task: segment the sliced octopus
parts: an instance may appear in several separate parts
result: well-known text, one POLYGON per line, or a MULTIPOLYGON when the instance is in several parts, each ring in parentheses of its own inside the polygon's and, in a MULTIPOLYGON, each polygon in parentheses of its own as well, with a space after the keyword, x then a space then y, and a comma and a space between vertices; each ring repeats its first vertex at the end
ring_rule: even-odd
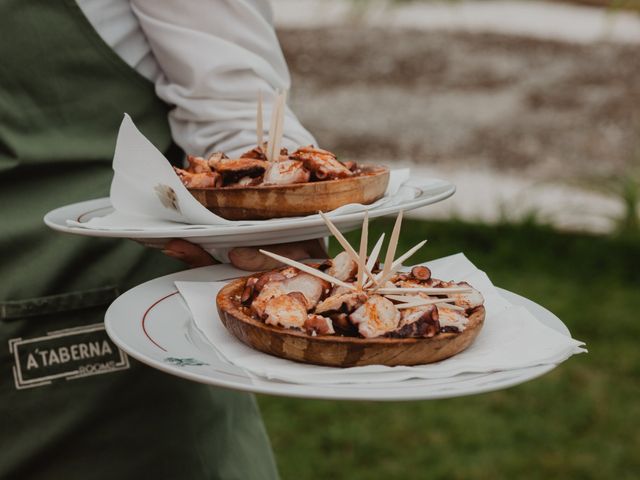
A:
POLYGON ((398 273, 385 283, 385 287, 415 288, 428 286, 432 288, 464 287, 472 291, 462 293, 428 294, 424 292, 402 293, 400 298, 376 294, 374 289, 357 290, 353 287, 357 269, 355 263, 345 251, 333 258, 322 263, 316 268, 346 283, 346 285, 336 285, 293 267, 286 267, 248 279, 241 295, 242 304, 251 308, 255 315, 266 323, 305 332, 309 335, 336 335, 366 338, 430 338, 442 333, 460 333, 467 327, 471 314, 484 303, 482 294, 465 282, 446 282, 432 278, 430 269, 423 267, 415 267, 409 272, 398 273), (413 298, 431 300, 443 297, 454 297, 453 304, 440 303, 398 308, 402 302, 412 303, 413 298))
POLYGON ((401 315, 401 320, 399 328, 388 334, 389 337, 398 338, 425 337, 428 338, 435 336, 440 330, 438 311, 437 307, 433 305, 426 305, 426 306, 404 309, 401 315))
POLYGON ((306 169, 313 173, 316 178, 320 180, 336 179, 349 177, 353 175, 353 172, 343 164, 339 162, 334 154, 325 150, 310 146, 300 148, 293 153, 289 158, 302 161, 306 169))
POLYGON ((375 295, 370 297, 367 301, 351 314, 349 318, 358 328, 359 333, 366 338, 372 338, 381 336, 389 332, 397 329, 401 318, 400 312, 392 302, 383 296, 375 295))
POLYGON ((355 278, 357 271, 357 265, 356 263, 347 252, 343 251, 332 260, 329 268, 327 269, 326 273, 339 280, 343 281, 347 281, 355 278))
POLYGON ((222 178, 217 172, 206 172, 194 173, 175 167, 174 170, 185 187, 190 188, 212 188, 220 186, 222 183, 222 178))
POLYGON ((271 325, 275 325, 287 328, 302 328, 307 320, 307 308, 303 298, 290 292, 289 294, 279 295, 271 298, 266 302, 264 310, 265 323, 271 325))
POLYGON ((263 181, 263 185, 288 185, 298 183, 304 183, 309 181, 310 177, 310 172, 303 165, 302 161, 288 160, 284 160, 277 162, 272 162, 266 170, 264 174, 263 181))
POLYGON ((329 283, 304 272, 288 278, 281 274, 273 272, 275 274, 267 274, 263 284, 260 278, 253 288, 259 292, 251 303, 251 307, 261 318, 265 313, 266 304, 274 297, 291 293, 300 293, 304 299, 305 309, 310 310, 314 308, 325 293, 329 288, 329 283))

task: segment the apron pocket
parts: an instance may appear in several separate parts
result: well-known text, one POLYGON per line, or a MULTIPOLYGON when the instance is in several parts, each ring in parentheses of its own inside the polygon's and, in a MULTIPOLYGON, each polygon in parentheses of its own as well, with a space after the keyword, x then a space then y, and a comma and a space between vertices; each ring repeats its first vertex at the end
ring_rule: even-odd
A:
POLYGON ((45 316, 64 312, 108 305, 116 299, 119 295, 119 289, 114 286, 107 286, 94 289, 71 292, 60 294, 14 301, 7 301, 0 303, 0 320, 14 320, 35 317, 45 316))

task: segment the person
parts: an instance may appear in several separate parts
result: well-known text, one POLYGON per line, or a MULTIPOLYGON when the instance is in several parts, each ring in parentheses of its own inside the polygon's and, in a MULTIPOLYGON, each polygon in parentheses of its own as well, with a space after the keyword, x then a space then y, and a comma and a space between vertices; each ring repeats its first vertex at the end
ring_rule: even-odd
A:
MULTIPOLYGON (((194 266, 210 264, 214 260, 198 247, 177 239, 164 246, 168 257, 129 241, 66 236, 48 230, 42 223, 43 214, 57 206, 108 195, 116 134, 124 111, 130 115, 144 134, 173 162, 181 162, 184 152, 202 156, 219 149, 233 155, 252 147, 255 137, 255 104, 258 90, 266 93, 290 86, 287 67, 274 32, 268 2, 261 0, 235 0, 163 2, 148 0, 72 0, 61 2, 8 0, 0 4, 0 117, 0 202, 2 206, 0 308, 1 376, 0 391, 1 445, 0 478, 33 479, 174 478, 276 479, 277 469, 253 395, 209 387, 175 378, 137 363, 116 348, 104 331, 104 310, 119 293, 145 280, 183 268, 171 256, 194 266)), ((283 143, 290 147, 313 143, 313 138, 300 124, 291 111, 287 109, 283 143)), ((228 253, 232 262, 249 270, 271 266, 254 248, 240 248, 228 253)), ((318 242, 311 242, 277 247, 294 258, 318 255, 318 242)))

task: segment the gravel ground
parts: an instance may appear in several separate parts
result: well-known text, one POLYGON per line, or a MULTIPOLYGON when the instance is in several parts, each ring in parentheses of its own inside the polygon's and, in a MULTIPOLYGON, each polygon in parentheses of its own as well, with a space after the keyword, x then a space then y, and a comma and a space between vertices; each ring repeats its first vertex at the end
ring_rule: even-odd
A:
POLYGON ((374 28, 361 25, 313 29, 279 29, 279 36, 293 76, 292 106, 305 125, 315 134, 319 142, 343 156, 358 159, 411 162, 434 168, 460 168, 487 169, 536 181, 563 180, 607 174, 622 174, 627 171, 640 147, 640 58, 636 46, 604 43, 583 45, 494 34, 374 28))

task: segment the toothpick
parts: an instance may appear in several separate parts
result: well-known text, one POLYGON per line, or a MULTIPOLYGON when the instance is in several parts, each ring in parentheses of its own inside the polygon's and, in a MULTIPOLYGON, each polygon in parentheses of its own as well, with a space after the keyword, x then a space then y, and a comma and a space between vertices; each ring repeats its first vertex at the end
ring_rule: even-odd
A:
POLYGON ((276 161, 275 152, 275 146, 278 130, 279 119, 280 115, 281 104, 282 98, 281 93, 278 89, 277 95, 274 101, 274 109, 272 118, 274 123, 270 127, 270 131, 272 131, 271 143, 269 147, 269 161, 276 161))
POLYGON ((374 267, 379 255, 385 236, 384 232, 382 234, 373 248, 369 256, 366 266, 369 270, 373 270, 373 266, 374 267))
POLYGON ((368 212, 365 210, 365 214, 362 227, 358 265, 357 280, 356 289, 361 290, 363 285, 365 265, 367 252, 368 242, 368 212))
POLYGON ((427 240, 423 240, 423 241, 419 243, 393 262, 389 271, 394 273, 401 267, 403 262, 412 256, 415 252, 421 248, 426 244, 427 240))
MULTIPOLYGON (((369 271, 372 271, 378 258, 385 236, 384 232, 378 240, 369 256, 366 266, 369 271)), ((370 278, 365 282, 364 287, 365 289, 370 288, 373 284, 372 280, 370 278)))
MULTIPOLYGON (((387 280, 402 266, 402 262, 410 257, 426 243, 426 239, 412 248, 392 263, 385 276, 384 271, 378 280, 379 286, 384 285, 387 280)), ((385 262, 385 269, 387 265, 385 262)))
POLYGON ((278 107, 280 98, 278 94, 274 99, 272 106, 271 118, 270 119, 269 132, 266 155, 268 161, 272 161, 272 153, 276 130, 276 126, 278 114, 278 107))
POLYGON ((417 293, 425 293, 433 295, 468 293, 472 292, 472 288, 456 287, 445 287, 441 288, 435 287, 397 287, 395 288, 380 288, 376 290, 376 293, 383 294, 417 293))
POLYGON ((398 215, 388 245, 383 268, 380 278, 384 278, 388 273, 390 269, 394 259, 397 246, 399 238, 400 230, 402 222, 403 215, 403 211, 401 210, 398 215))
POLYGON ((262 149, 263 147, 263 101, 262 92, 260 89, 258 93, 257 116, 257 125, 256 129, 257 137, 257 144, 258 148, 262 149))
POLYGON ((384 294, 385 297, 395 301, 406 302, 414 302, 421 299, 426 299, 426 298, 418 296, 419 295, 402 295, 388 294, 384 294))
POLYGON ((280 150, 283 133, 285 112, 286 110, 286 105, 287 91, 285 90, 280 93, 280 100, 278 114, 276 124, 276 130, 274 139, 274 143, 272 157, 273 161, 280 161, 280 150))
MULTIPOLYGON (((319 214, 323 219, 328 228, 334 236, 334 238, 338 241, 354 262, 358 265, 359 260, 359 256, 353 248, 342 234, 327 216, 321 211, 319 211, 319 214)), ((376 276, 371 273, 370 269, 365 266, 364 270, 367 276, 371 279, 373 283, 377 284, 376 276)))
POLYGON ((354 286, 337 279, 321 271, 311 267, 305 264, 271 252, 261 249, 260 248, 259 252, 282 263, 293 267, 329 282, 352 290, 356 290, 354 286))
POLYGON ((465 309, 461 307, 452 304, 446 303, 438 303, 437 306, 441 306, 452 310, 461 311, 465 311, 465 309))
POLYGON ((318 212, 322 218, 329 229, 336 239, 341 245, 346 252, 350 255, 353 260, 357 262, 358 255, 350 244, 342 234, 328 217, 321 211, 318 212))
POLYGON ((446 302, 452 302, 456 300, 452 298, 445 298, 443 299, 421 299, 423 300, 413 302, 396 305, 396 308, 400 310, 401 309, 412 308, 422 306, 438 304, 446 304, 447 308, 451 306, 446 302))
POLYGON ((444 304, 449 308, 455 310, 464 311, 464 308, 453 305, 446 304, 447 301, 453 301, 455 300, 450 298, 438 299, 428 299, 415 296, 401 295, 383 295, 387 298, 393 300, 403 302, 407 302, 400 305, 396 305, 396 308, 410 308, 404 305, 420 306, 422 305, 437 304, 435 305, 444 304))

